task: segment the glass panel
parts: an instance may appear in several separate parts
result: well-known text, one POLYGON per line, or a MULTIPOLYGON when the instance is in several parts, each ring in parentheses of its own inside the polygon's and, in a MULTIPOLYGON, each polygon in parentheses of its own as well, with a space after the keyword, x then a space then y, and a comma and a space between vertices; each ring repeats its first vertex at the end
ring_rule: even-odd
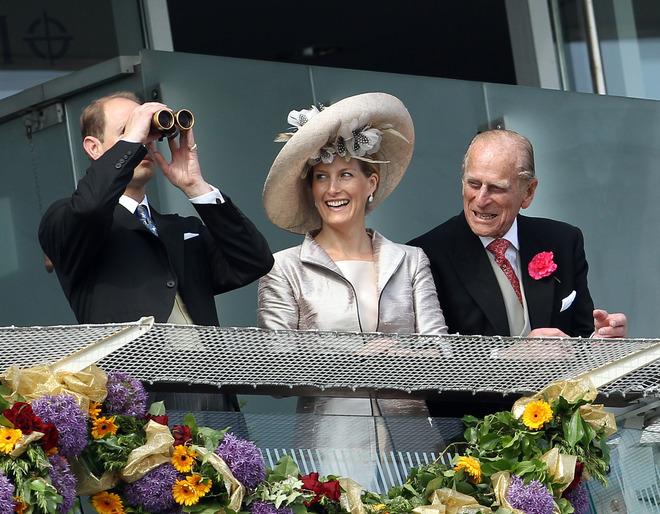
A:
MULTIPOLYGON (((608 94, 653 99, 660 99, 660 17, 660 4, 653 0, 595 0, 593 4, 608 94)), ((563 40, 563 47, 558 50, 563 53, 566 60, 569 81, 568 88, 580 92, 593 92, 586 41, 586 28, 582 0, 548 0, 559 10, 563 40)))
POLYGON ((0 98, 7 96, 57 77, 122 54, 135 54, 143 47, 138 2, 117 2, 113 0, 100 0, 93 2, 78 0, 54 3, 47 0, 29 0, 25 2, 3 2, 0 16, 0 98))

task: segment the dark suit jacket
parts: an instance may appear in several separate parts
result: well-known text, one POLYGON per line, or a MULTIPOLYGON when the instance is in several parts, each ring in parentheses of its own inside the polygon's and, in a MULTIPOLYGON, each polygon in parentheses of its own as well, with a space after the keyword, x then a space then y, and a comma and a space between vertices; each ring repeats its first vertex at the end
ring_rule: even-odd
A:
MULTIPOLYGON (((532 328, 551 327, 557 328, 572 336, 590 337, 594 329, 593 316, 593 302, 587 286, 587 268, 581 231, 576 227, 553 220, 518 215, 518 233, 523 284, 532 328), (532 278, 526 269, 530 261, 538 252, 553 251, 557 269, 551 276, 538 280, 532 278), (575 299, 570 307, 560 313, 562 299, 570 295, 573 290, 577 291, 575 299)), ((413 240, 408 244, 421 247, 429 257, 439 299, 450 333, 458 333, 467 335, 510 336, 504 301, 486 252, 479 238, 471 230, 462 212, 427 233, 413 240)))
POLYGON ((135 216, 118 203, 137 166, 147 152, 142 145, 120 141, 99 159, 93 162, 71 197, 56 201, 43 216, 39 229, 39 238, 42 248, 52 261, 63 289, 79 323, 103 323, 133 321, 152 314, 158 322, 166 322, 172 310, 175 294, 179 292, 193 321, 201 325, 218 325, 218 319, 213 296, 246 285, 270 271, 273 261, 267 242, 252 223, 225 196, 225 204, 194 205, 204 224, 198 218, 161 214, 150 207, 153 219, 158 229, 159 237, 152 235, 135 216))

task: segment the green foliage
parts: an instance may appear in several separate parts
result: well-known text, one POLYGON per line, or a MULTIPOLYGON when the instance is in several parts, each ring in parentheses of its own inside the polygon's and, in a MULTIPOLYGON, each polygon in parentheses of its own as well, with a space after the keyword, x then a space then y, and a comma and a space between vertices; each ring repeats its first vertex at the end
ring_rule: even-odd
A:
POLYGON ((228 429, 218 430, 207 427, 199 427, 196 439, 203 446, 210 452, 214 452, 215 450, 223 439, 228 429))
POLYGON ((163 401, 157 401, 159 402, 155 402, 151 403, 148 413, 153 416, 159 416, 166 415, 166 410, 165 405, 163 401))
POLYGON ((184 424, 190 428, 193 439, 196 439, 199 429, 196 419, 192 413, 187 413, 183 419, 184 424))
POLYGON ((116 434, 95 440, 91 438, 81 457, 87 464, 89 468, 95 475, 99 476, 105 471, 118 471, 124 467, 131 451, 146 443, 146 435, 144 429, 145 422, 134 417, 117 415, 114 419, 118 429, 116 434))

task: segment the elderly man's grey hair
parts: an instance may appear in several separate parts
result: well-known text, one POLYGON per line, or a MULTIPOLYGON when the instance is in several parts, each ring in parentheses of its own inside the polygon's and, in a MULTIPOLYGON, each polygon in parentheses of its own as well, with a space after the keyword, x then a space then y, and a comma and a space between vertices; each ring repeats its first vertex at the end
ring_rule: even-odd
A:
POLYGON ((515 131, 503 129, 492 129, 477 134, 471 141, 463 158, 461 176, 465 174, 466 165, 468 157, 474 145, 479 142, 486 141, 500 142, 512 144, 516 146, 519 153, 517 170, 519 178, 529 180, 535 178, 535 171, 533 147, 530 141, 525 137, 515 131))

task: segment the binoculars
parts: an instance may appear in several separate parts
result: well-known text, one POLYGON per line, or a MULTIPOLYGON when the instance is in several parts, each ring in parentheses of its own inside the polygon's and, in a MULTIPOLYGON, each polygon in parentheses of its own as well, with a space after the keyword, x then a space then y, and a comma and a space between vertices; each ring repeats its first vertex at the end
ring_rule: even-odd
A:
POLYGON ((164 137, 171 138, 176 136, 179 132, 179 130, 186 131, 192 128, 194 124, 194 115, 189 109, 181 109, 175 112, 168 109, 162 109, 153 114, 151 128, 151 133, 159 133, 164 137))

